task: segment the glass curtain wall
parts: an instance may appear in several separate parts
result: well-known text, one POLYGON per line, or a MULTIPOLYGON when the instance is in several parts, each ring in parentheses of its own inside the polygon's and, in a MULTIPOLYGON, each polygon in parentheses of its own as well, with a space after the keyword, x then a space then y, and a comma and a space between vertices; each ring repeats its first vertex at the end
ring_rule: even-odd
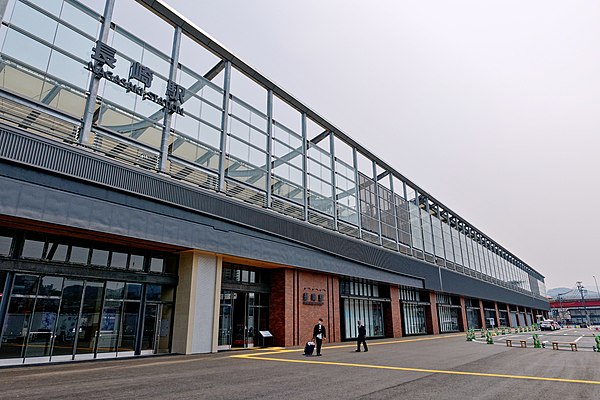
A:
POLYGON ((490 329, 493 328, 497 327, 496 320, 496 310, 492 308, 484 308, 485 322, 486 328, 490 329))
POLYGON ((427 307, 431 307, 429 302, 421 301, 421 293, 418 289, 404 288, 400 288, 400 298, 403 323, 403 330, 404 335, 414 335, 427 334, 426 315, 427 307))
POLYGON ((357 325, 359 319, 365 326, 368 337, 383 337, 385 334, 383 314, 384 303, 390 299, 380 298, 379 286, 374 283, 363 281, 340 281, 340 290, 343 320, 342 322, 343 330, 343 340, 358 338, 357 325))
POLYGON ((461 329, 459 325, 460 311, 461 307, 458 303, 458 299, 452 296, 443 294, 439 294, 436 296, 440 333, 453 332, 457 332, 461 329))
POLYGON ((139 318, 144 318, 141 350, 150 350, 150 353, 169 352, 172 303, 172 290, 158 285, 148 285, 146 307, 160 309, 160 314, 150 312, 142 313, 140 309, 142 289, 142 284, 134 283, 65 278, 58 276, 45 276, 26 274, 15 274, 10 298, 4 320, 0 345, 0 364, 8 364, 73 360, 134 355, 138 338, 139 318))
MULTIPOLYGON (((84 144, 108 156, 138 167, 158 170, 162 151, 161 142, 167 130, 166 172, 173 178, 211 190, 219 190, 244 201, 331 229, 489 281, 538 296, 545 296, 544 279, 531 271, 524 263, 503 251, 455 216, 445 215, 440 205, 420 194, 393 171, 386 171, 337 133, 329 131, 227 62, 206 49, 185 32, 178 37, 173 26, 135 1, 119 2, 115 6, 106 42, 114 51, 114 66, 106 70, 125 81, 139 84, 147 91, 163 97, 177 85, 182 111, 171 115, 168 128, 164 126, 166 112, 162 106, 103 77, 100 82, 90 141, 84 144), (175 37, 179 38, 179 56, 172 62, 172 45, 175 37), (357 154, 371 164, 361 171, 356 162, 357 154), (380 183, 388 172, 394 187, 380 183), (146 70, 146 78, 131 73, 137 68, 146 70), (140 26, 152 26, 155 34, 149 36, 140 26), (377 171, 377 183, 370 171, 377 171)), ((74 0, 57 0, 50 3, 39 0, 16 0, 9 3, 0 32, 1 44, 0 87, 45 109, 57 111, 66 118, 44 113, 31 117, 31 110, 6 98, 0 116, 5 123, 56 139, 74 142, 78 140, 91 76, 88 68, 101 27, 103 6, 74 0)))
POLYGON ((465 303, 467 315, 467 323, 469 329, 481 329, 482 325, 481 322, 479 302, 478 300, 469 298, 465 298, 465 303))
POLYGON ((234 347, 253 347, 262 343, 259 331, 269 330, 269 304, 270 276, 267 270, 241 265, 225 263, 222 272, 222 288, 220 298, 219 327, 218 342, 219 349, 224 350, 234 347))

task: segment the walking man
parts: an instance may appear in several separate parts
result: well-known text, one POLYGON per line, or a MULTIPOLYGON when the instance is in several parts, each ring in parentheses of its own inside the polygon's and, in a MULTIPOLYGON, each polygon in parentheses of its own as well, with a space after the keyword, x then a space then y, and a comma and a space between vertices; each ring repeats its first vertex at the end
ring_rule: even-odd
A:
POLYGON ((317 356, 321 356, 321 348, 323 339, 326 338, 326 332, 325 328, 323 324, 323 319, 319 318, 317 323, 314 327, 313 332, 313 336, 316 342, 316 348, 317 356))
POLYGON ((357 348, 356 352, 360 352, 360 346, 362 342, 364 348, 364 352, 368 352, 368 349, 366 341, 366 328, 362 323, 360 320, 357 321, 358 329, 357 348))

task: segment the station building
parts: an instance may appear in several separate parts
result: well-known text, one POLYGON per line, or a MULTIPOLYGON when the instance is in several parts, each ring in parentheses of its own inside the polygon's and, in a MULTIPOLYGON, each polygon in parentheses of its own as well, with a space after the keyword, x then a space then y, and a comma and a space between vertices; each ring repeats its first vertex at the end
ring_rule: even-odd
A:
POLYGON ((568 297, 561 299, 550 299, 550 306, 551 308, 550 317, 559 323, 569 325, 580 325, 584 324, 589 325, 600 325, 600 298, 596 297, 585 298, 584 300, 572 297, 568 297))
POLYGON ((464 331, 469 328, 528 325, 548 312, 543 276, 526 263, 231 52, 161 0, 1 0, 0 5, 0 257, 0 365, 170 353, 190 354, 261 345, 296 346, 306 342, 318 317, 325 319, 328 343, 355 339, 357 319, 365 321, 370 339, 464 331))

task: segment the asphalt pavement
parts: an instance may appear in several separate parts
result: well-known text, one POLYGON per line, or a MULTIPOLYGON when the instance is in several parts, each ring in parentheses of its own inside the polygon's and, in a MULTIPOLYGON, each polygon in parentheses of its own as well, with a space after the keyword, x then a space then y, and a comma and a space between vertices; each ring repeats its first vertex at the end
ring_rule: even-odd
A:
MULTIPOLYGON (((354 343, 324 345, 322 357, 304 357, 301 348, 275 349, 258 349, 189 356, 174 355, 115 360, 7 368, 0 369, 0 399, 6 399, 250 399, 459 399, 496 399, 500 397, 536 399, 596 399, 600 397, 600 353, 589 351, 556 351, 545 349, 506 347, 504 342, 497 340, 494 346, 479 341, 467 343, 465 334, 454 334, 369 341, 369 353, 356 353, 354 343)), ((579 332, 561 332, 575 335, 579 332)))

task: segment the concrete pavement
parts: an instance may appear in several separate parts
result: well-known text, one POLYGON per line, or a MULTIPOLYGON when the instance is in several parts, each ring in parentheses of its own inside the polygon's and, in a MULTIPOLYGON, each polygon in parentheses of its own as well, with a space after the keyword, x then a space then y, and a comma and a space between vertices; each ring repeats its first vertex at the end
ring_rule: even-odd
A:
POLYGON ((55 399, 135 399, 247 399, 252 398, 283 399, 357 398, 384 399, 408 398, 413 399, 496 399, 500 396, 534 399, 597 398, 600 391, 600 354, 591 352, 550 351, 530 348, 525 349, 466 342, 464 334, 445 335, 371 341, 368 353, 356 353, 353 342, 324 346, 322 357, 305 357, 300 349, 273 349, 227 352, 194 356, 168 356, 0 369, 0 398, 55 399))

